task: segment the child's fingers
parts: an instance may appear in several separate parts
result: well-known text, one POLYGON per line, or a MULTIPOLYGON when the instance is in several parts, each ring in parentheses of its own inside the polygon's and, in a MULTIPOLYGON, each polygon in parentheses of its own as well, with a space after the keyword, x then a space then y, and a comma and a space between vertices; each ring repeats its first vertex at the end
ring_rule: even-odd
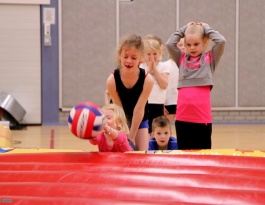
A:
POLYGON ((187 25, 187 26, 194 25, 196 23, 194 22, 189 22, 187 25))
POLYGON ((207 25, 209 24, 202 22, 198 22, 200 23, 196 23, 202 26, 207 25))

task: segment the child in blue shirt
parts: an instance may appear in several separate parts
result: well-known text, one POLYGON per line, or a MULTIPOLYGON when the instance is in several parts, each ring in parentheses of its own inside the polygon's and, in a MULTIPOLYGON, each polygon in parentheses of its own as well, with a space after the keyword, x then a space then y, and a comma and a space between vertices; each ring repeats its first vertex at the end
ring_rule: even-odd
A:
POLYGON ((171 136, 171 125, 169 119, 165 116, 160 116, 155 118, 154 117, 152 124, 152 131, 151 135, 152 137, 149 141, 148 151, 149 150, 177 150, 178 148, 177 140, 175 137, 171 136))

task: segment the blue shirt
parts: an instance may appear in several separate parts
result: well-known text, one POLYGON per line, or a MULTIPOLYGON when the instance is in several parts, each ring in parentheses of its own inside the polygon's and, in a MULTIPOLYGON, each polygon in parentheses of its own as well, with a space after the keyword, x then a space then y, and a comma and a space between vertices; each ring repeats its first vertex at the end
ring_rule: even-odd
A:
MULTIPOLYGON (((168 149, 166 150, 178 150, 178 146, 177 139, 175 137, 171 136, 168 143, 168 149)), ((151 138, 149 141, 149 145, 148 150, 159 150, 158 145, 155 139, 156 138, 151 138)))

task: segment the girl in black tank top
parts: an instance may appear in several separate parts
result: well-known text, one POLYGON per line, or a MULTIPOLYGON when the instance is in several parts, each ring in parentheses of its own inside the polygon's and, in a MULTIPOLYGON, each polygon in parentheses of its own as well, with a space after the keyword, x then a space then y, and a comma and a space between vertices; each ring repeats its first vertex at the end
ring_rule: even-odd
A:
MULTIPOLYGON (((120 71, 119 69, 115 69, 114 72, 114 76, 116 84, 116 89, 121 100, 123 108, 127 118, 129 127, 131 127, 131 125, 133 113, 134 108, 142 92, 146 74, 144 69, 140 68, 140 73, 139 78, 135 85, 131 88, 130 89, 126 88, 122 82, 120 75, 120 71)), ((146 102, 145 108, 145 112, 142 122, 147 120, 148 112, 147 104, 146 102)))
POLYGON ((141 36, 134 34, 130 34, 125 36, 121 39, 120 43, 117 49, 117 53, 116 57, 117 69, 107 78, 106 85, 113 103, 123 107, 130 129, 128 136, 128 138, 133 145, 135 145, 137 150, 148 150, 148 146, 149 136, 148 131, 147 108, 147 102, 153 86, 154 82, 153 78, 149 75, 146 75, 145 71, 139 68, 139 66, 143 57, 145 47, 141 36))

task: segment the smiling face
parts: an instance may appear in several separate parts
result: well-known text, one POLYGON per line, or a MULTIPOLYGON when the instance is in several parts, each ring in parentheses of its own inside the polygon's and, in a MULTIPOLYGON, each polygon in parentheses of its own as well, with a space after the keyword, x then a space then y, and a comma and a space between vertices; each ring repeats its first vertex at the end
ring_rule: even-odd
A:
POLYGON ((132 48, 126 48, 121 51, 121 67, 125 69, 130 70, 137 68, 140 63, 141 57, 141 52, 137 49, 134 47, 130 47, 132 48))
POLYGON ((171 134, 171 129, 170 125, 168 125, 164 127, 157 127, 152 131, 152 135, 155 139, 158 145, 159 150, 167 150, 168 148, 168 144, 171 134))

